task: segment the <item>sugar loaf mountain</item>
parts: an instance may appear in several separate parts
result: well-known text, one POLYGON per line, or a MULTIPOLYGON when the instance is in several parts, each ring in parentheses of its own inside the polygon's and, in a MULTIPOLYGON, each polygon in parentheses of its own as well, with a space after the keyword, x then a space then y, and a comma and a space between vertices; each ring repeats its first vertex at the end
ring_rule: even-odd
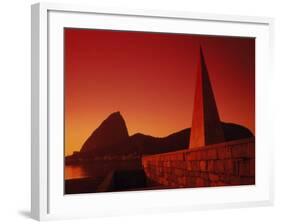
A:
MULTIPOLYGON (((84 143, 80 151, 79 152, 75 152, 71 155, 66 157, 66 164, 77 163, 81 163, 90 162, 94 160, 105 159, 109 160, 119 158, 139 158, 143 155, 157 154, 179 150, 189 147, 190 131, 190 127, 171 134, 165 137, 155 137, 145 134, 139 133, 129 136, 129 135, 125 120, 122 116, 120 112, 116 112, 109 115, 100 125, 88 138, 84 143)), ((231 141, 240 139, 249 138, 253 136, 249 129, 237 124, 221 122, 224 134, 225 141, 231 141)))

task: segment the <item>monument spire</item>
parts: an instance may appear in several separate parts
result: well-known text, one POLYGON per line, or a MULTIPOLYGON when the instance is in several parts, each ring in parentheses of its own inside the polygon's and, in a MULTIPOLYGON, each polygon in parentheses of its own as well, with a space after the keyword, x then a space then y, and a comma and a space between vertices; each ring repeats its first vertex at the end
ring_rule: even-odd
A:
POLYGON ((216 104, 215 99, 210 80, 202 49, 200 45, 200 51, 197 75, 193 112, 192 124, 190 138, 190 143, 189 148, 192 148, 204 146, 221 142, 224 142, 224 134, 221 122, 219 116, 216 104))

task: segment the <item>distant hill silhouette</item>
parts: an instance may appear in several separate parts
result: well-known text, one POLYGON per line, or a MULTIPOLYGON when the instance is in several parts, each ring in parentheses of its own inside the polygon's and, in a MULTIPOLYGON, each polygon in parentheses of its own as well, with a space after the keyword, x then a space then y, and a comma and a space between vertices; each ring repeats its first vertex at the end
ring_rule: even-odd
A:
MULTIPOLYGON (((155 137, 139 133, 129 136, 126 124, 120 112, 115 112, 108 117, 90 136, 83 145, 80 151, 67 158, 70 159, 76 157, 87 159, 96 157, 97 156, 110 156, 133 155, 154 154, 167 152, 184 149, 187 149, 189 145, 190 132, 190 128, 188 128, 164 137, 155 137)), ((226 141, 230 141, 235 140, 252 137, 253 135, 248 129, 240 125, 229 123, 222 123, 223 129, 226 141)))
POLYGON ((107 119, 103 121, 99 127, 93 132, 83 145, 81 149, 82 154, 83 153, 94 152, 98 154, 102 153, 104 147, 105 148, 110 147, 118 143, 123 142, 128 140, 129 136, 125 121, 124 120, 120 113, 121 112, 115 112, 110 115, 107 119))

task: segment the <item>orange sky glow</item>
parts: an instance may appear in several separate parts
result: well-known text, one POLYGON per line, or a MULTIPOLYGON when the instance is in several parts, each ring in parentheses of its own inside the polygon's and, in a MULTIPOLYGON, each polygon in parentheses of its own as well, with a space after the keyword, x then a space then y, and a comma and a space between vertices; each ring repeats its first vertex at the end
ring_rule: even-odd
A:
POLYGON ((140 133, 160 137, 176 132, 191 126, 197 64, 199 56, 199 46, 202 46, 220 117, 222 121, 235 123, 245 126, 255 133, 255 38, 246 38, 175 34, 77 29, 66 28, 64 32, 65 70, 65 155, 70 155, 74 151, 79 151, 83 143, 96 128, 113 112, 120 111, 125 120, 130 135, 140 133))

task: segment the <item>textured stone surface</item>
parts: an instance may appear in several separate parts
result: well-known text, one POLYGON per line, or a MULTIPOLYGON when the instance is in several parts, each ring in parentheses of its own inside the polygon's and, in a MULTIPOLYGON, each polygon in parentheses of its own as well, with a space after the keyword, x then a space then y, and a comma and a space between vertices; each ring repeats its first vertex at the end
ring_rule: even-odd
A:
POLYGON ((147 177, 155 182, 168 187, 198 187, 219 186, 242 185, 246 185, 255 184, 255 142, 254 138, 253 138, 217 144, 194 149, 175 151, 177 152, 159 154, 151 156, 142 156, 142 164, 147 177))

